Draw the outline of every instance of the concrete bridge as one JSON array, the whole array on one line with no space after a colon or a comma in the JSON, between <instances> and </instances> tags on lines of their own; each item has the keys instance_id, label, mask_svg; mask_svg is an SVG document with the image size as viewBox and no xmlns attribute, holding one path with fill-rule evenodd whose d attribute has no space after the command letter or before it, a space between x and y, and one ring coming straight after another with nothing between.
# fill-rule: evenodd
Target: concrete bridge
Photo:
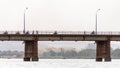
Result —
<instances>
[{"instance_id":1,"label":"concrete bridge","mask_svg":"<svg viewBox=\"0 0 120 68\"><path fill-rule=\"evenodd\" d=\"M3 41L23 41L25 42L25 46L24 61L37 61L39 60L38 55L38 41L95 41L97 46L96 51L96 61L102 61L104 59L106 61L111 61L110 48L110 41L120 41L120 32L96 32L98 33L93 32L89 32L83 31L79 32L71 31L46 31L48 32L42 31L29 31L28 33L28 31L24 33L21 31L22 32L18 31L19 32L15 31L16 32L10 31L9 32L7 31L3 32L0 32L0 40Z\"/></svg>"}]
</instances>

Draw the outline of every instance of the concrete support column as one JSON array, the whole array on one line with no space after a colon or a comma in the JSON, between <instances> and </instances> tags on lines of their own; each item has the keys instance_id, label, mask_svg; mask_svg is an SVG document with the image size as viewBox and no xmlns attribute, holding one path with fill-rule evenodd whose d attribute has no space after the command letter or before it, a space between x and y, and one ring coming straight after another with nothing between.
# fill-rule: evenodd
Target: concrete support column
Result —
<instances>
[{"instance_id":1,"label":"concrete support column","mask_svg":"<svg viewBox=\"0 0 120 68\"><path fill-rule=\"evenodd\" d=\"M96 44L97 44L96 48L97 46L96 51L96 61L102 61L102 51L101 53L102 47L100 43L102 43L97 41Z\"/></svg>"},{"instance_id":2,"label":"concrete support column","mask_svg":"<svg viewBox=\"0 0 120 68\"><path fill-rule=\"evenodd\" d=\"M111 57L110 48L110 41L107 41L106 43L105 52L106 50L106 55L104 59L106 60L104 61L111 61Z\"/></svg>"},{"instance_id":3,"label":"concrete support column","mask_svg":"<svg viewBox=\"0 0 120 68\"><path fill-rule=\"evenodd\" d=\"M96 41L97 46L96 51L96 61L102 61L102 59L105 59L105 61L111 61L110 52L110 41Z\"/></svg>"},{"instance_id":4,"label":"concrete support column","mask_svg":"<svg viewBox=\"0 0 120 68\"><path fill-rule=\"evenodd\" d=\"M38 45L37 41L33 41L35 40L31 41L24 41L25 43L25 50L24 57L24 61L32 61L30 60L34 61L38 61Z\"/></svg>"},{"instance_id":5,"label":"concrete support column","mask_svg":"<svg viewBox=\"0 0 120 68\"><path fill-rule=\"evenodd\" d=\"M34 46L32 48L32 61L38 61L39 57L38 59L38 45L37 41L32 42L34 43Z\"/></svg>"}]
</instances>

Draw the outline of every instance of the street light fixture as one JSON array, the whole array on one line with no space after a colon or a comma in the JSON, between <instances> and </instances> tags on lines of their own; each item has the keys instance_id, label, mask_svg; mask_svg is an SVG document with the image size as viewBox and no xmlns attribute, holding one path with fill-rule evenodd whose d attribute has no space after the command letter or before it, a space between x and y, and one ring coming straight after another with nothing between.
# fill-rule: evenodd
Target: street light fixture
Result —
<instances>
[{"instance_id":1,"label":"street light fixture","mask_svg":"<svg viewBox=\"0 0 120 68\"><path fill-rule=\"evenodd\" d=\"M99 8L96 12L95 22L96 20L95 28L95 32L97 35L97 21L98 23L97 18L98 14L97 16L99 10L100 12L100 10Z\"/></svg>"},{"instance_id":2,"label":"street light fixture","mask_svg":"<svg viewBox=\"0 0 120 68\"><path fill-rule=\"evenodd\" d=\"M28 8L27 6L24 11L24 19L23 23L24 21L24 27L23 32L25 35L26 29L26 11Z\"/></svg>"}]
</instances>

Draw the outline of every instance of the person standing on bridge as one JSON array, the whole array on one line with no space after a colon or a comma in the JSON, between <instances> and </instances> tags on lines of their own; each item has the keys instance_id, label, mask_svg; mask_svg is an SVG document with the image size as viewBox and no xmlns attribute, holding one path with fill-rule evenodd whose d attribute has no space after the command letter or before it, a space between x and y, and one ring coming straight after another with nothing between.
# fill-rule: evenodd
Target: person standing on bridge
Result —
<instances>
[{"instance_id":1,"label":"person standing on bridge","mask_svg":"<svg viewBox=\"0 0 120 68\"><path fill-rule=\"evenodd\" d=\"M54 35L57 35L57 31L56 32L55 30Z\"/></svg>"},{"instance_id":2,"label":"person standing on bridge","mask_svg":"<svg viewBox=\"0 0 120 68\"><path fill-rule=\"evenodd\" d=\"M36 34L38 34L38 31L36 31Z\"/></svg>"},{"instance_id":3,"label":"person standing on bridge","mask_svg":"<svg viewBox=\"0 0 120 68\"><path fill-rule=\"evenodd\" d=\"M93 30L91 34L95 34L95 32Z\"/></svg>"},{"instance_id":4,"label":"person standing on bridge","mask_svg":"<svg viewBox=\"0 0 120 68\"><path fill-rule=\"evenodd\" d=\"M34 30L33 29L32 34L34 34Z\"/></svg>"}]
</instances>

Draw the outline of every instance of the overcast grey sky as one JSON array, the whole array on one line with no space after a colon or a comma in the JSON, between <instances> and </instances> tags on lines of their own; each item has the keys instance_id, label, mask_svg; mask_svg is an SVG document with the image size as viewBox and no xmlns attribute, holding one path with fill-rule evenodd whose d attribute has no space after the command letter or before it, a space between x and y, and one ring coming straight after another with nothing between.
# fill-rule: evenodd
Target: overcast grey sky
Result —
<instances>
[{"instance_id":1,"label":"overcast grey sky","mask_svg":"<svg viewBox=\"0 0 120 68\"><path fill-rule=\"evenodd\" d=\"M120 31L120 0L0 0L0 30L23 30L23 15L25 7L28 6L29 9L27 10L26 15L26 29L29 30L58 30L63 31L61 30L68 31L93 31L95 28L95 14L96 10L100 8L101 9L98 13L98 30L101 31Z\"/></svg>"},{"instance_id":2,"label":"overcast grey sky","mask_svg":"<svg viewBox=\"0 0 120 68\"><path fill-rule=\"evenodd\" d=\"M102 9L98 12L98 31L120 31L120 0L0 0L0 31L6 31L4 30L14 31L23 30L23 14L26 7L28 7L28 9L26 12L26 29L28 30L32 30L49 31L47 30L54 31L54 30L61 31L91 31L95 30L95 14L98 8ZM72 47L78 47L78 44L80 48L81 47L88 43L84 42L47 42L42 42L42 44L40 44L40 47L47 45L45 46L53 46L64 47L70 44L71 44ZM18 46L23 44L21 42L17 44L12 42L8 43L10 42L0 42L0 50L8 49L19 50L19 48L24 49L24 46ZM111 47L119 47L120 42L112 42L112 44L115 44ZM6 46L3 47L3 45L6 45ZM10 45L9 48L7 45ZM16 47L14 46L19 45ZM88 42L90 43L92 42ZM75 44L76 46L74 46ZM117 46L114 46L115 45Z\"/></svg>"}]
</instances>

